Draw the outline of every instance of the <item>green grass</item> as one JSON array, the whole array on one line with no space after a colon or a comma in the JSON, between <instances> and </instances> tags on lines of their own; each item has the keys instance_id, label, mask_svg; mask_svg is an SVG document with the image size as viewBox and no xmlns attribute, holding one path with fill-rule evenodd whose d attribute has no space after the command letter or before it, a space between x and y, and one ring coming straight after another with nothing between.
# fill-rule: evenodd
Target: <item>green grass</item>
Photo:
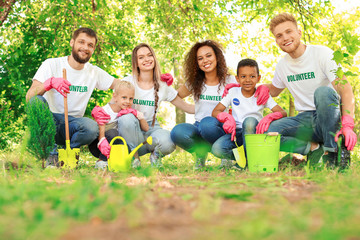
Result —
<instances>
[{"instance_id":1,"label":"green grass","mask_svg":"<svg viewBox=\"0 0 360 240\"><path fill-rule=\"evenodd\" d=\"M360 233L360 170L358 151L353 154L353 163L350 169L342 174L333 170L307 171L302 167L295 167L289 164L283 166L282 170L276 173L256 173L216 170L220 160L210 155L206 171L196 172L192 170L193 162L191 155L182 151L178 151L163 159L164 167L161 171L150 169L147 156L142 157L144 167L137 170L132 170L128 173L114 173L95 170L93 167L96 159L83 151L79 168L75 170L51 169L41 169L41 164L22 150L0 153L0 239L53 239L66 238L71 234L76 234L77 239L111 239L119 230L124 238L135 239L360 239ZM15 169L10 162L19 163Z\"/></svg>"}]
</instances>

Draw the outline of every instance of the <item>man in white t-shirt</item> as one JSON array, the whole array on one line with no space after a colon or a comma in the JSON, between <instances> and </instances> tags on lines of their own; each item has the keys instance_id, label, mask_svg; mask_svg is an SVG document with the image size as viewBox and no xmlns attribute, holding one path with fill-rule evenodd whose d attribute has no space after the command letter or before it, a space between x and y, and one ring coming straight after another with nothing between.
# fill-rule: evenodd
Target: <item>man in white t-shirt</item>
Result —
<instances>
[{"instance_id":1,"label":"man in white t-shirt","mask_svg":"<svg viewBox=\"0 0 360 240\"><path fill-rule=\"evenodd\" d=\"M269 128L270 132L278 132L282 135L281 150L308 155L309 164L316 164L322 161L328 166L332 167L339 166L341 170L350 164L350 151L354 148L357 138L353 130L354 126L354 97L351 86L344 76L341 84L335 73L339 67L333 59L333 51L325 46L306 45L301 42L301 32L294 17L286 12L274 17L270 23L270 30L275 37L276 43L286 54L277 64L273 80L271 84L266 85L270 92L271 96L278 96L286 87L294 97L295 107L299 114L294 117L285 118L272 122ZM344 136L342 148L338 149L337 141L340 135ZM259 98L268 96L267 91L264 91ZM341 160L338 159L338 151L341 151Z\"/></svg>"},{"instance_id":2,"label":"man in white t-shirt","mask_svg":"<svg viewBox=\"0 0 360 240\"><path fill-rule=\"evenodd\" d=\"M96 33L91 28L79 28L73 34L70 44L72 51L70 56L48 59L43 62L34 76L32 84L26 95L26 100L31 102L36 98L45 103L53 114L56 127L56 133L55 140L58 145L65 145L64 101L64 97L68 97L69 130L70 134L70 144L71 148L77 148L83 145L87 145L94 141L98 136L98 126L96 122L89 118L83 117L89 100L94 89L108 90L113 88L116 79L100 68L89 63L88 62L94 52L97 41ZM47 161L47 165L57 165L57 155L54 151ZM63 69L66 69L67 77L67 81L63 77Z\"/></svg>"}]
</instances>

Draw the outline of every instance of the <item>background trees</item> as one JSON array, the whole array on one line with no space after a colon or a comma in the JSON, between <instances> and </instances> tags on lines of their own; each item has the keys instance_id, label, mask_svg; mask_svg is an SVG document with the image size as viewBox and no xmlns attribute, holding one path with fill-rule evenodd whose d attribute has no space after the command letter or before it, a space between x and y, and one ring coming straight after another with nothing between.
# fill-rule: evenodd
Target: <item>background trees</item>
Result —
<instances>
[{"instance_id":1,"label":"background trees","mask_svg":"<svg viewBox=\"0 0 360 240\"><path fill-rule=\"evenodd\" d=\"M140 42L146 42L153 46L162 65L163 72L172 71L176 78L175 88L184 81L181 76L182 60L186 52L195 41L210 38L221 42L227 51L237 54L238 58L232 60L236 62L245 57L257 59L260 64L264 82L270 82L277 58L281 55L270 34L267 25L270 18L278 12L287 11L295 14L300 21L304 33L303 42L310 44L318 44L327 45L337 51L337 58L343 65L355 92L355 96L359 96L358 80L354 75L359 73L359 59L357 55L360 44L359 40L360 13L359 9L354 9L349 13L336 11L329 0L314 1L304 0L277 0L273 1L261 0L203 0L199 1L191 0L180 1L170 0L128 0L124 1L114 0L88 0L84 1L70 0L5 0L0 5L0 90L0 129L2 133L0 139L0 148L4 148L9 143L9 139L17 138L24 114L25 94L37 69L45 58L62 56L70 53L69 42L73 31L81 26L87 26L96 30L100 41L91 62L97 65L117 77L123 77L131 72L131 49ZM107 92L95 91L88 107L89 110L96 104L102 104L109 96ZM279 103L290 112L293 112L290 96L286 92L278 98ZM178 117L177 122L184 121L184 117ZM358 110L356 120L360 114Z\"/></svg>"}]
</instances>

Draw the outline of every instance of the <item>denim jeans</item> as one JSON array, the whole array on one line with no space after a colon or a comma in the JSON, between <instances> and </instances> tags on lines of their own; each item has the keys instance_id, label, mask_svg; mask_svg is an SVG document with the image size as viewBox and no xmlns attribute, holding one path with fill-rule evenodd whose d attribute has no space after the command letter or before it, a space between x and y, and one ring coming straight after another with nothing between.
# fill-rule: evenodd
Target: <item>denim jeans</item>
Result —
<instances>
[{"instance_id":1,"label":"denim jeans","mask_svg":"<svg viewBox=\"0 0 360 240\"><path fill-rule=\"evenodd\" d=\"M78 118L76 117L68 116L69 127L70 143L70 148L79 148L80 146L87 145L93 142L97 138L99 133L99 129L97 123L93 120L89 118L83 117ZM53 116L56 128L55 142L59 145L65 145L65 119L64 114L57 113L53 113ZM48 104L46 100L43 96L38 95L30 99L30 105L33 98L37 98L44 103L48 108Z\"/></svg>"},{"instance_id":2,"label":"denim jeans","mask_svg":"<svg viewBox=\"0 0 360 240\"><path fill-rule=\"evenodd\" d=\"M174 127L170 133L172 141L178 146L190 153L195 154L197 158L206 158L208 153L211 149L211 144L207 141L202 138L199 127L199 122L195 122L194 124L184 123L179 124Z\"/></svg>"},{"instance_id":3,"label":"denim jeans","mask_svg":"<svg viewBox=\"0 0 360 240\"><path fill-rule=\"evenodd\" d=\"M138 150L139 156L155 151L165 155L172 153L175 149L175 144L172 142L169 131L161 128L157 121L154 126L155 127L151 127L152 121L148 121L150 129L146 132L142 131L140 127L139 120L132 114L127 114L118 118L118 126L119 134L124 138L131 150L132 150L147 139L147 137L152 136L153 140L153 145L145 144Z\"/></svg>"},{"instance_id":4,"label":"denim jeans","mask_svg":"<svg viewBox=\"0 0 360 240\"><path fill-rule=\"evenodd\" d=\"M315 142L324 144L324 151L333 152L337 151L337 145L334 140L334 134L338 131L340 124L340 99L337 93L331 88L322 86L315 90L314 99L316 110L314 111L307 111L299 113L297 116L284 118L275 121L271 123L268 132L279 132L281 135L281 143L280 150L287 152L297 153L305 155L310 151L311 142Z\"/></svg>"},{"instance_id":5,"label":"denim jeans","mask_svg":"<svg viewBox=\"0 0 360 240\"><path fill-rule=\"evenodd\" d=\"M237 147L234 141L231 141L231 134L226 134L216 140L214 144L212 146L212 153L217 157L224 159L230 159L235 160L235 156L231 150ZM236 142L238 146L244 145L245 151L246 154L245 135L246 134L255 134L256 132L256 126L258 125L258 121L256 118L252 117L248 117L243 121L242 128L237 128L236 131Z\"/></svg>"}]
</instances>

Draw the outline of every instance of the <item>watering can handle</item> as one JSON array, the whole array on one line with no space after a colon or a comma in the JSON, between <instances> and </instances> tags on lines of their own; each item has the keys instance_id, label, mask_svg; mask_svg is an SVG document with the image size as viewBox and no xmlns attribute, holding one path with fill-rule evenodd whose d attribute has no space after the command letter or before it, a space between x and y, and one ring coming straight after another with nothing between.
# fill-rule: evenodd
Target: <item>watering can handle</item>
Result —
<instances>
[{"instance_id":1,"label":"watering can handle","mask_svg":"<svg viewBox=\"0 0 360 240\"><path fill-rule=\"evenodd\" d=\"M121 139L122 140L124 145L128 145L127 144L124 138L120 136L117 136L113 138L110 143L110 145L111 147L116 139Z\"/></svg>"}]
</instances>

